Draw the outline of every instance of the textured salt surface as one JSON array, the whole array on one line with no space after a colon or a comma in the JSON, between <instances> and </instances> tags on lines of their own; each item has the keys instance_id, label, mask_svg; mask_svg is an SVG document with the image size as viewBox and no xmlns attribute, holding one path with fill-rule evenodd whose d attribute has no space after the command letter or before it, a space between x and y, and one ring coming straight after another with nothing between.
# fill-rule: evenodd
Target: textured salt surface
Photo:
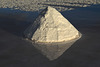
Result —
<instances>
[{"instance_id":1,"label":"textured salt surface","mask_svg":"<svg viewBox=\"0 0 100 67\"><path fill-rule=\"evenodd\" d=\"M11 8L18 9L26 11L36 11L42 9L43 9L48 6L52 6L59 10L60 11L70 10L81 7L85 7L95 4L100 4L100 0L0 0L0 8Z\"/></svg>"}]
</instances>

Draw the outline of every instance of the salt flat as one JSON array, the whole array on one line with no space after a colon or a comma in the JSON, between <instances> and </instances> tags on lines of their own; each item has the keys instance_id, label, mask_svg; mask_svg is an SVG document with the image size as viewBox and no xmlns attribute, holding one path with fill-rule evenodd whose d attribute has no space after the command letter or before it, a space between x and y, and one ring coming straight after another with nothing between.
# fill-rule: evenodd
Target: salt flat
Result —
<instances>
[{"instance_id":1,"label":"salt flat","mask_svg":"<svg viewBox=\"0 0 100 67\"><path fill-rule=\"evenodd\" d=\"M54 7L60 11L70 10L81 7L85 7L95 4L100 4L100 0L0 0L0 8L9 8L18 9L26 11L39 11L40 9L44 9L45 7L50 6Z\"/></svg>"},{"instance_id":2,"label":"salt flat","mask_svg":"<svg viewBox=\"0 0 100 67\"><path fill-rule=\"evenodd\" d=\"M25 29L32 23L34 18L38 15L38 12L36 11L32 12L28 11L13 10L6 8L1 9L0 12L0 67L68 67L100 67L100 35L100 18L100 5L91 5L90 7L78 8L73 10L60 12L82 33L82 38L73 44L68 50L64 52L64 54L59 57L59 58L53 61L49 61L46 57L41 54L40 53L30 42L24 40L22 34ZM0 0L4 2L6 0Z\"/></svg>"}]
</instances>

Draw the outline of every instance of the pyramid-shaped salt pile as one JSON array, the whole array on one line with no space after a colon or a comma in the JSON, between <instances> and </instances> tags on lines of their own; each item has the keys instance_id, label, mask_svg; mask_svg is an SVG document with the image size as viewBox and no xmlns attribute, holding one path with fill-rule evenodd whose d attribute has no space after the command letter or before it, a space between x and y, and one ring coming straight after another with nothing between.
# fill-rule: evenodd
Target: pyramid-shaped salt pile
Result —
<instances>
[{"instance_id":1,"label":"pyramid-shaped salt pile","mask_svg":"<svg viewBox=\"0 0 100 67\"><path fill-rule=\"evenodd\" d=\"M68 41L73 39L79 36L79 33L77 29L65 18L60 14L62 13L60 13L55 9L49 6L49 7L42 11L41 13L34 22L29 28L26 28L28 29L24 32L26 37L32 40L35 40L37 42L59 42Z\"/></svg>"},{"instance_id":2,"label":"pyramid-shaped salt pile","mask_svg":"<svg viewBox=\"0 0 100 67\"><path fill-rule=\"evenodd\" d=\"M48 43L50 47L50 45L49 43L58 43L70 41L76 39L80 37L80 34L78 30L65 18L60 14L62 13L60 13L55 9L49 6L50 7L48 7L42 11L38 17L36 19L33 24L32 24L26 29L24 33L26 38L30 39L31 40L36 42L34 43L41 43L43 44ZM41 47L41 48L36 47L40 50L43 50L41 51L45 53L43 54L45 55L50 59L51 58L53 57L48 57L49 56L51 55L46 55L47 54L49 53L47 52L45 52L46 51L42 49L45 49L45 48L42 48L42 44ZM61 55L65 50L60 54ZM48 51L49 49L46 48ZM54 59L57 57L52 58ZM51 53L53 52L52 50ZM68 49L67 47L66 49ZM50 51L49 52L50 54Z\"/></svg>"}]
</instances>

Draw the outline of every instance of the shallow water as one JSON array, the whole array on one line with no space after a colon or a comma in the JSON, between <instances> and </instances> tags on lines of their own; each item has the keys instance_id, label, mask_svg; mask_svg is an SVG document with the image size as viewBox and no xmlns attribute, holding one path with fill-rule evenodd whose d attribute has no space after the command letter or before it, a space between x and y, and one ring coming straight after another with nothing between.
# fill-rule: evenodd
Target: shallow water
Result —
<instances>
[{"instance_id":1,"label":"shallow water","mask_svg":"<svg viewBox=\"0 0 100 67\"><path fill-rule=\"evenodd\" d=\"M15 14L13 10L6 11L6 9L2 10L4 10L0 12L0 66L3 67L68 67L100 67L100 18L100 5L92 5L94 6L84 8L80 8L70 11L62 12L62 13L82 34L82 38L80 39L76 42L66 51L57 59L53 61L50 61L44 56L35 48L33 46L30 42L26 41L22 38L23 36L23 32L33 21L33 17L35 20L35 18L38 14L38 12L27 12L19 11L17 15L15 9Z\"/></svg>"}]
</instances>

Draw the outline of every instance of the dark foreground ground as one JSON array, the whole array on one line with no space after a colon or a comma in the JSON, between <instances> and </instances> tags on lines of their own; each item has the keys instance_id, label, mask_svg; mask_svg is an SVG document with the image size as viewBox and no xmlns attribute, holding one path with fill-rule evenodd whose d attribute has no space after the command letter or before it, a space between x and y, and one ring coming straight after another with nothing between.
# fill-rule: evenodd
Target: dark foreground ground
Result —
<instances>
[{"instance_id":1,"label":"dark foreground ground","mask_svg":"<svg viewBox=\"0 0 100 67\"><path fill-rule=\"evenodd\" d=\"M76 9L74 10L62 12L62 13L82 34L82 38L73 44L68 50L64 52L64 54L57 59L53 61L49 61L46 57L41 54L40 53L36 48L34 48L32 44L27 41L26 41L22 38L23 36L23 31L30 25L33 20L33 18L37 16L38 12L27 12L14 10L6 9L0 9L0 67L100 67L100 18L100 5L92 5L91 7L81 8Z\"/></svg>"}]
</instances>

